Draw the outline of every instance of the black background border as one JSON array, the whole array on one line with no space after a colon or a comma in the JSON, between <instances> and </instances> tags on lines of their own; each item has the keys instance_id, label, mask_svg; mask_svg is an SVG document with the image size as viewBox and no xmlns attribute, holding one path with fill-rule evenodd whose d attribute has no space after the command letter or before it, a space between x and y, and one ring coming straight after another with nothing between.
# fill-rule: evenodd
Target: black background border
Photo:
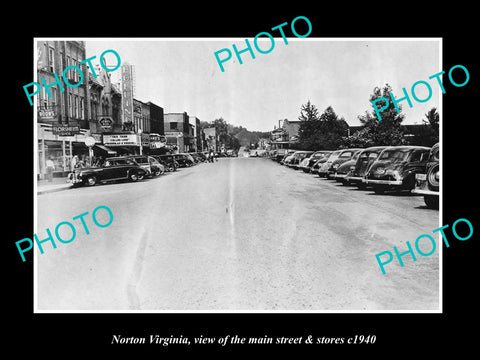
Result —
<instances>
[{"instance_id":1,"label":"black background border","mask_svg":"<svg viewBox=\"0 0 480 360\"><path fill-rule=\"evenodd\" d=\"M182 11L156 7L152 5L129 4L139 11L122 10L123 5L110 5L106 8L84 4L78 9L78 19L69 17L66 7L56 14L35 10L21 16L18 31L12 36L12 28L2 24L8 47L14 50L4 58L8 84L2 92L14 100L13 112L6 112L4 128L8 134L4 154L9 175L3 183L7 222L3 244L7 267L4 272L8 287L3 295L8 304L4 308L8 338L6 344L19 351L30 349L52 356L122 354L131 351L136 354L150 353L164 355L180 351L225 352L267 351L296 354L307 349L319 354L348 352L378 351L387 356L399 353L418 356L421 352L430 355L440 350L461 347L462 352L474 346L474 334L468 325L472 314L476 313L475 290L474 282L478 216L471 205L476 201L474 150L477 134L473 95L476 91L476 69L474 61L473 10L458 5L455 9L424 6L408 7L405 3L390 7L385 4L367 4L354 8L342 3L338 9L312 8L309 4L297 10L290 8L262 11L239 3L206 10L204 4L201 10L186 6ZM451 224L459 218L468 218L474 225L474 236L468 241L451 240L451 248L443 248L443 314L437 314L344 314L44 314L33 314L33 271L32 258L22 264L14 242L33 235L33 108L28 105L22 86L33 81L33 37L236 37L249 38L300 15L308 17L313 26L312 37L443 37L443 69L447 72L453 65L462 64L470 71L470 82L461 89L451 86L444 75L446 93L443 97L443 224ZM223 336L228 334L246 337L281 336L348 337L356 334L377 335L375 345L351 345L215 346L110 345L113 333L128 336L147 336L151 334L166 336ZM127 15L131 20L123 21Z\"/></svg>"}]
</instances>

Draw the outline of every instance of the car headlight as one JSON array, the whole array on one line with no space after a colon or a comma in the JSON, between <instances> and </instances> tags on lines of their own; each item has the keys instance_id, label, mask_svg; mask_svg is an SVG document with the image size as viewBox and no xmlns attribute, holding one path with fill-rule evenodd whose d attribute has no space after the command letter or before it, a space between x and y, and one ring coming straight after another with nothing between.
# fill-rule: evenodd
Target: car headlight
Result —
<instances>
[{"instance_id":1,"label":"car headlight","mask_svg":"<svg viewBox=\"0 0 480 360\"><path fill-rule=\"evenodd\" d=\"M335 170L339 167L339 164L333 164L332 168Z\"/></svg>"},{"instance_id":2,"label":"car headlight","mask_svg":"<svg viewBox=\"0 0 480 360\"><path fill-rule=\"evenodd\" d=\"M355 169L356 167L357 166L354 165L350 166L350 171L352 171L352 173Z\"/></svg>"},{"instance_id":3,"label":"car headlight","mask_svg":"<svg viewBox=\"0 0 480 360\"><path fill-rule=\"evenodd\" d=\"M384 167L379 167L375 169L375 174L380 175L386 174L385 173L386 171Z\"/></svg>"}]
</instances>

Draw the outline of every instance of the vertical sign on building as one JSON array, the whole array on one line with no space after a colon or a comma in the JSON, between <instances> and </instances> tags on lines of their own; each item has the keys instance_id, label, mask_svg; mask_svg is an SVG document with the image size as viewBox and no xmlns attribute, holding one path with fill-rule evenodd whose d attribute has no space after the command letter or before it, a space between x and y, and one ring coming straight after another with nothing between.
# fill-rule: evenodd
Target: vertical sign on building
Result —
<instances>
[{"instance_id":1,"label":"vertical sign on building","mask_svg":"<svg viewBox=\"0 0 480 360\"><path fill-rule=\"evenodd\" d=\"M121 65L122 77L121 81L122 85L122 99L123 121L125 123L133 123L134 119L133 114L134 81L133 72L133 65L125 63Z\"/></svg>"}]
</instances>

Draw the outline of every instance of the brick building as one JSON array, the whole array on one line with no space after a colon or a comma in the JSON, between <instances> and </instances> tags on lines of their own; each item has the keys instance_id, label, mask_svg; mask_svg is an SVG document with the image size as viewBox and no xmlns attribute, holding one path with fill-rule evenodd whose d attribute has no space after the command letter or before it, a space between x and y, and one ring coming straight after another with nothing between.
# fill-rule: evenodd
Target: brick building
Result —
<instances>
[{"instance_id":1,"label":"brick building","mask_svg":"<svg viewBox=\"0 0 480 360\"><path fill-rule=\"evenodd\" d=\"M179 153L188 152L190 149L190 133L189 118L188 113L185 112L181 113L168 113L164 114L164 134L167 140L167 147Z\"/></svg>"},{"instance_id":2,"label":"brick building","mask_svg":"<svg viewBox=\"0 0 480 360\"><path fill-rule=\"evenodd\" d=\"M90 135L89 122L91 115L89 106L90 100L88 81L89 70L86 64L80 64L86 58L85 41L37 41L37 77L36 82L41 83L42 78L47 86L41 86L40 92L35 97L37 109L37 128L38 150L37 175L39 179L45 178L46 170L45 161L50 158L54 164L53 176L64 176L70 169L70 161L73 155L84 157L88 156L88 149L84 143L85 138ZM63 75L65 68L74 65L81 69L81 74L76 68L71 68ZM74 85L79 84L78 86L72 87L66 84Z\"/></svg>"}]
</instances>

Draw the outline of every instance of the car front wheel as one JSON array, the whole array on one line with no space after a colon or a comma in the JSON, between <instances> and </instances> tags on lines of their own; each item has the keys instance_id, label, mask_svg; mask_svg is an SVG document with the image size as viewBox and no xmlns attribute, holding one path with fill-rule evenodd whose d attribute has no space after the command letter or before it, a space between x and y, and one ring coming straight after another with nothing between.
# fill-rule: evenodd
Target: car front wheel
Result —
<instances>
[{"instance_id":1,"label":"car front wheel","mask_svg":"<svg viewBox=\"0 0 480 360\"><path fill-rule=\"evenodd\" d=\"M85 183L89 186L94 186L97 182L97 180L95 176L88 176L85 181Z\"/></svg>"},{"instance_id":2,"label":"car front wheel","mask_svg":"<svg viewBox=\"0 0 480 360\"><path fill-rule=\"evenodd\" d=\"M137 182L135 181L139 180L139 178L137 174L135 173L131 173L129 176L129 180L133 182Z\"/></svg>"}]
</instances>

